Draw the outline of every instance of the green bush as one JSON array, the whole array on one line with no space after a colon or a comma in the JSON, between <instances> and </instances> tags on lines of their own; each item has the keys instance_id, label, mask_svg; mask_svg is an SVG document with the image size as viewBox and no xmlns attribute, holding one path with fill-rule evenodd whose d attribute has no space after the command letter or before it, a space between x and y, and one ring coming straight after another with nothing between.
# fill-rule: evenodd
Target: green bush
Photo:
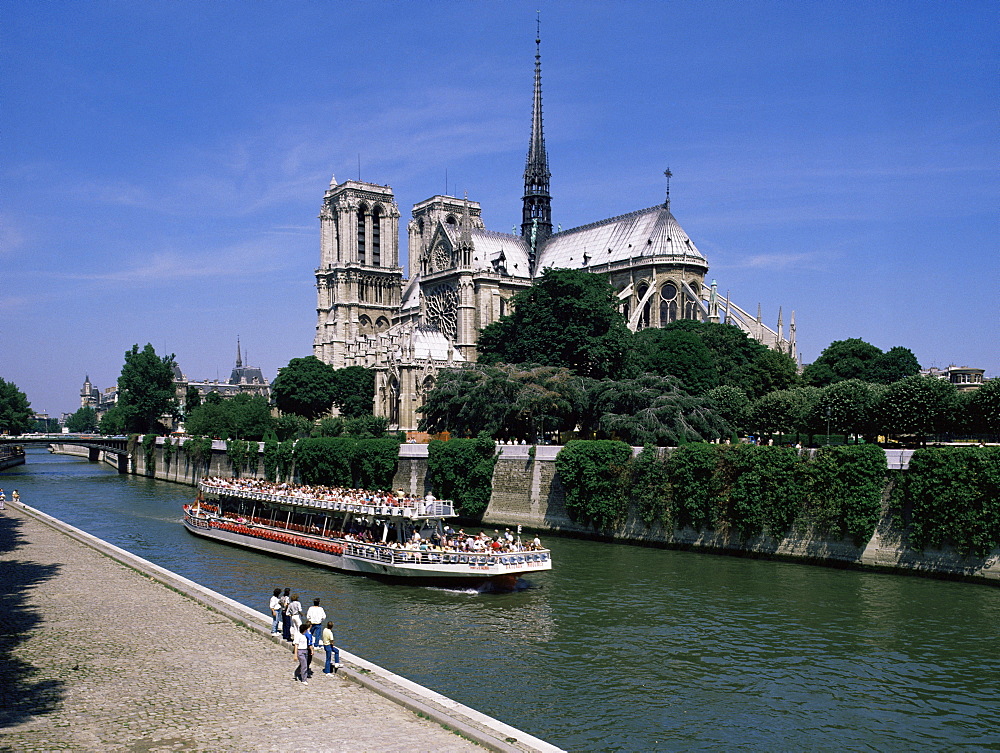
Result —
<instances>
[{"instance_id":1,"label":"green bush","mask_svg":"<svg viewBox=\"0 0 1000 753\"><path fill-rule=\"evenodd\" d=\"M487 509L492 491L492 479L496 458L496 445L488 435L472 439L452 439L448 441L432 440L429 446L428 465L428 476L431 487L438 498L453 500L461 516L478 517Z\"/></svg>"},{"instance_id":2,"label":"green bush","mask_svg":"<svg viewBox=\"0 0 1000 753\"><path fill-rule=\"evenodd\" d=\"M670 456L667 463L668 480L671 486L672 502L676 527L681 528L687 526L697 530L713 527L719 514L719 485L716 477L721 458L718 446L704 443L692 443L677 448Z\"/></svg>"},{"instance_id":3,"label":"green bush","mask_svg":"<svg viewBox=\"0 0 1000 753\"><path fill-rule=\"evenodd\" d=\"M276 481L278 476L279 454L280 443L276 439L272 438L265 441L263 449L263 462L265 479L270 482Z\"/></svg>"},{"instance_id":4,"label":"green bush","mask_svg":"<svg viewBox=\"0 0 1000 753\"><path fill-rule=\"evenodd\" d=\"M565 491L565 501L567 512L573 520L590 523L600 530L621 521L627 512L627 497L628 477L632 451L630 446L618 440L574 440L566 444L556 457L556 468Z\"/></svg>"},{"instance_id":5,"label":"green bush","mask_svg":"<svg viewBox=\"0 0 1000 753\"><path fill-rule=\"evenodd\" d=\"M819 532L842 538L849 535L858 547L871 539L881 514L882 497L886 482L886 465L885 452L876 445L864 444L822 448L809 466L811 475L807 512Z\"/></svg>"},{"instance_id":6,"label":"green bush","mask_svg":"<svg viewBox=\"0 0 1000 753\"><path fill-rule=\"evenodd\" d=\"M277 469L276 472L278 480L283 481L288 481L292 474L294 465L294 455L295 439L287 439L279 444L276 454Z\"/></svg>"},{"instance_id":7,"label":"green bush","mask_svg":"<svg viewBox=\"0 0 1000 753\"><path fill-rule=\"evenodd\" d=\"M203 466L206 473L211 466L212 448L212 440L207 437L194 437L186 440L182 446L182 448L189 461L196 468L195 476L201 472L199 469Z\"/></svg>"},{"instance_id":8,"label":"green bush","mask_svg":"<svg viewBox=\"0 0 1000 753\"><path fill-rule=\"evenodd\" d=\"M725 452L732 475L728 498L728 522L746 536L756 535L765 530L775 539L784 538L806 498L807 476L803 462L793 449L772 446L738 445Z\"/></svg>"},{"instance_id":9,"label":"green bush","mask_svg":"<svg viewBox=\"0 0 1000 753\"><path fill-rule=\"evenodd\" d=\"M357 440L354 468L354 476L358 488L390 490L397 469L400 441L396 438L366 438Z\"/></svg>"},{"instance_id":10,"label":"green bush","mask_svg":"<svg viewBox=\"0 0 1000 753\"><path fill-rule=\"evenodd\" d=\"M630 495L633 504L642 520L649 526L658 522L672 528L675 523L671 501L671 488L666 461L660 457L656 447L648 444L632 462Z\"/></svg>"},{"instance_id":11,"label":"green bush","mask_svg":"<svg viewBox=\"0 0 1000 753\"><path fill-rule=\"evenodd\" d=\"M916 451L910 459L908 471L901 476L900 498L909 512L909 545L918 551L928 547L938 548L951 542L960 554L984 557L995 547L1000 546L1000 448L935 448Z\"/></svg>"},{"instance_id":12,"label":"green bush","mask_svg":"<svg viewBox=\"0 0 1000 753\"><path fill-rule=\"evenodd\" d=\"M299 440L294 446L294 459L300 480L303 484L351 487L353 483L353 462L356 452L357 440L350 438L334 437L313 437Z\"/></svg>"},{"instance_id":13,"label":"green bush","mask_svg":"<svg viewBox=\"0 0 1000 753\"><path fill-rule=\"evenodd\" d=\"M247 468L252 453L255 467L256 470L256 464L257 444L242 440L226 440L226 452L229 459L233 476L238 478Z\"/></svg>"},{"instance_id":14,"label":"green bush","mask_svg":"<svg viewBox=\"0 0 1000 753\"><path fill-rule=\"evenodd\" d=\"M147 475L153 475L155 472L155 442L158 435L150 433L143 436L142 443L145 461L145 471Z\"/></svg>"},{"instance_id":15,"label":"green bush","mask_svg":"<svg viewBox=\"0 0 1000 753\"><path fill-rule=\"evenodd\" d=\"M170 464L175 451L175 446L172 439L170 437L166 437L162 446L162 454L165 468L169 469Z\"/></svg>"}]
</instances>

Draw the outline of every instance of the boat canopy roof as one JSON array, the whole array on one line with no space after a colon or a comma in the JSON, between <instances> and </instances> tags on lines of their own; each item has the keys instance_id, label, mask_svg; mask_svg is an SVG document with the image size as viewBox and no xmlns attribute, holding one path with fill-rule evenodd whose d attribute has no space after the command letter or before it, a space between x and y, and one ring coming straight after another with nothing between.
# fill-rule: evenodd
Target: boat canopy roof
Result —
<instances>
[{"instance_id":1,"label":"boat canopy roof","mask_svg":"<svg viewBox=\"0 0 1000 753\"><path fill-rule=\"evenodd\" d=\"M392 504L326 499L308 495L290 488L289 493L281 494L212 484L202 480L199 484L199 490L206 495L234 498L284 507L307 508L318 513L325 511L339 512L387 517L399 517L410 520L440 519L456 517L453 502L449 500L426 499L413 502L408 500L397 504Z\"/></svg>"}]
</instances>

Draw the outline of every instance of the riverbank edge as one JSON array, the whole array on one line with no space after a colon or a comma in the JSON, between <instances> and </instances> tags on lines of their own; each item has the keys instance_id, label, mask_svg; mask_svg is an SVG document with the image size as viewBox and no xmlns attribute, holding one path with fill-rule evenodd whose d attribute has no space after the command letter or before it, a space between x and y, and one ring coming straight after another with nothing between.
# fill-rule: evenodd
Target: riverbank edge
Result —
<instances>
[{"instance_id":1,"label":"riverbank edge","mask_svg":"<svg viewBox=\"0 0 1000 753\"><path fill-rule=\"evenodd\" d=\"M814 535L807 524L793 523L794 534L778 540L764 534L744 540L733 532L669 530L658 524L648 526L632 513L611 532L600 532L572 520L565 508L565 494L554 463L561 446L499 445L491 498L481 522L482 526L523 526L530 530L584 539L739 557L768 559L827 567L909 575L1000 587L1000 548L993 549L986 557L962 557L951 547L918 551L909 549L906 531L900 528L885 493L881 518L870 540L858 546L848 539L836 540ZM161 437L157 439L151 467L147 473L144 453L136 453L131 462L132 474L195 486L203 475L233 476L224 441L214 441L210 462L197 468L175 449L169 462L164 462ZM428 445L402 444L393 487L421 497L430 490L427 481ZM888 468L902 470L913 451L887 451ZM88 457L88 448L55 443L49 448L56 453ZM117 468L117 456L102 453L102 461ZM257 472L242 475L262 477L260 462Z\"/></svg>"},{"instance_id":2,"label":"riverbank edge","mask_svg":"<svg viewBox=\"0 0 1000 753\"><path fill-rule=\"evenodd\" d=\"M347 678L406 709L490 750L500 753L565 753L562 749L407 679L341 648L341 659L346 666L337 671ZM227 618L236 625L259 633L278 645L284 645L280 638L270 635L270 617L193 581L101 539L26 504L19 504L17 509L107 557L194 601L202 606ZM323 664L318 655L313 662Z\"/></svg>"}]
</instances>

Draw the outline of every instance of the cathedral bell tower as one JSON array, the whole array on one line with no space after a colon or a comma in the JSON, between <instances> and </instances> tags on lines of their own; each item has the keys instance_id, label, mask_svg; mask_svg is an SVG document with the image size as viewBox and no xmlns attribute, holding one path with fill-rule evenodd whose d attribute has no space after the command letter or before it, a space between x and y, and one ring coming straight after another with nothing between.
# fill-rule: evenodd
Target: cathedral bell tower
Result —
<instances>
[{"instance_id":1,"label":"cathedral bell tower","mask_svg":"<svg viewBox=\"0 0 1000 753\"><path fill-rule=\"evenodd\" d=\"M350 180L339 185L334 178L324 196L320 215L321 229L321 260L316 272L318 318L313 355L336 368L368 364L354 361L347 345L349 341L372 338L388 329L401 303L403 269L399 268L398 239L399 212L390 187Z\"/></svg>"},{"instance_id":2,"label":"cathedral bell tower","mask_svg":"<svg viewBox=\"0 0 1000 753\"><path fill-rule=\"evenodd\" d=\"M533 104L531 133L524 174L524 188L521 233L529 248L529 259L530 273L534 275L538 250L552 233L551 199L550 192L550 175L544 139L542 114L540 46L540 21L535 42L536 44Z\"/></svg>"}]
</instances>

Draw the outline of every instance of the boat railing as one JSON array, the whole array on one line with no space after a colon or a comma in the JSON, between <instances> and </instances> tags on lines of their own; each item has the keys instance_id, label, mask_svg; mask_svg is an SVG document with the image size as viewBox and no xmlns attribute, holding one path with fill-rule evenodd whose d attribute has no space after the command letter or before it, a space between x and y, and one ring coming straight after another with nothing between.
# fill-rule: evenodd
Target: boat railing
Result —
<instances>
[{"instance_id":1,"label":"boat railing","mask_svg":"<svg viewBox=\"0 0 1000 753\"><path fill-rule=\"evenodd\" d=\"M343 542L343 555L392 564L451 565L483 566L488 567L547 562L551 556L548 550L538 550L518 552L490 553L463 552L451 550L423 550L399 549L383 545L348 542Z\"/></svg>"},{"instance_id":2,"label":"boat railing","mask_svg":"<svg viewBox=\"0 0 1000 753\"><path fill-rule=\"evenodd\" d=\"M332 512L348 512L356 514L411 518L426 517L455 517L454 504L450 500L418 501L405 500L394 504L370 504L317 498L293 494L284 495L210 484L204 481L199 483L199 489L206 493L222 496L237 496L244 500L310 507L319 510L328 510Z\"/></svg>"}]
</instances>

